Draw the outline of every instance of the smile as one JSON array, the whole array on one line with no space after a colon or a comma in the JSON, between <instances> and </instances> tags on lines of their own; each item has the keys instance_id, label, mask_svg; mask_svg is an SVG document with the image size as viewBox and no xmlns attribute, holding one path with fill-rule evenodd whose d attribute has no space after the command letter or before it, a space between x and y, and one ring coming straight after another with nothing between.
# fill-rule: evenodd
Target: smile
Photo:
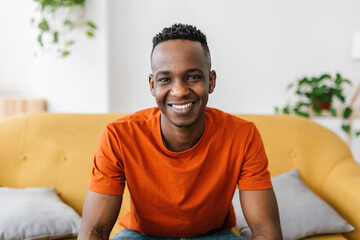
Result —
<instances>
[{"instance_id":1,"label":"smile","mask_svg":"<svg viewBox=\"0 0 360 240\"><path fill-rule=\"evenodd\" d=\"M180 105L170 104L173 108L178 109L185 109L190 107L193 103L191 102L189 103Z\"/></svg>"}]
</instances>

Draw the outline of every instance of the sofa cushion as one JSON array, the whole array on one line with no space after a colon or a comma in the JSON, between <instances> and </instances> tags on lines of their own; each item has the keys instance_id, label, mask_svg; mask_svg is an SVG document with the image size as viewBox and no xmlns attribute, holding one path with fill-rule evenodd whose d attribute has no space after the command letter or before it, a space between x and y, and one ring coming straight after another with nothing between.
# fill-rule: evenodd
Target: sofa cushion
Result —
<instances>
[{"instance_id":1,"label":"sofa cushion","mask_svg":"<svg viewBox=\"0 0 360 240\"><path fill-rule=\"evenodd\" d=\"M295 169L286 173L272 178L275 193L277 198L279 209L281 225L284 239L300 239L308 236L346 232L354 230L354 228L338 215L335 210L331 208L328 204L312 192L301 180L298 171ZM251 231L244 218L240 204L238 190L236 190L233 199L233 203L236 216L237 227L242 235L247 236L251 236Z\"/></svg>"},{"instance_id":2,"label":"sofa cushion","mask_svg":"<svg viewBox=\"0 0 360 240\"><path fill-rule=\"evenodd\" d=\"M32 188L20 189L1 187L0 192L0 239L10 239L14 240L21 239L56 239L64 237L70 237L77 236L78 232L79 232L81 220L78 214L71 208L61 201L54 188Z\"/></svg>"}]
</instances>

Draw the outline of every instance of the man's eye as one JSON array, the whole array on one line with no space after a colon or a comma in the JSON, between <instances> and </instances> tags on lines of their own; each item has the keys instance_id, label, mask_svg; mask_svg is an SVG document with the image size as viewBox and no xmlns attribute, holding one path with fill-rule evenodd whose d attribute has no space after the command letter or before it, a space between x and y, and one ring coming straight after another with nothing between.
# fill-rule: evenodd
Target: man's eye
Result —
<instances>
[{"instance_id":1,"label":"man's eye","mask_svg":"<svg viewBox=\"0 0 360 240\"><path fill-rule=\"evenodd\" d=\"M198 75L190 75L189 78L190 79L194 80L192 79L198 79L202 76Z\"/></svg>"},{"instance_id":2,"label":"man's eye","mask_svg":"<svg viewBox=\"0 0 360 240\"><path fill-rule=\"evenodd\" d=\"M161 82L169 82L170 80L170 78L162 78L157 81Z\"/></svg>"}]
</instances>

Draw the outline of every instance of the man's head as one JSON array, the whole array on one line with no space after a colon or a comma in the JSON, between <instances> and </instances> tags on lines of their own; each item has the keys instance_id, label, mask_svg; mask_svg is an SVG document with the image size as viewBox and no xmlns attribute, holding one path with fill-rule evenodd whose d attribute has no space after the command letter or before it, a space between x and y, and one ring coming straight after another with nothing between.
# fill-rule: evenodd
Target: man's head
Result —
<instances>
[{"instance_id":1,"label":"man's head","mask_svg":"<svg viewBox=\"0 0 360 240\"><path fill-rule=\"evenodd\" d=\"M208 101L208 95L213 92L215 85L216 75L215 71L210 70L211 65L209 52L206 41L206 36L194 27L189 25L176 24L169 28L165 28L162 32L155 36L153 41L154 45L151 57L151 63L152 73L149 77L150 91L155 98L158 106L162 113L162 123L167 123L173 126L180 127L203 126L205 119L205 108Z\"/></svg>"},{"instance_id":2,"label":"man's head","mask_svg":"<svg viewBox=\"0 0 360 240\"><path fill-rule=\"evenodd\" d=\"M208 59L210 64L209 68L211 68L211 59L209 47L208 48L207 42L206 35L199 30L194 26L185 24L174 24L170 27L165 28L153 38L152 43L153 41L153 48L151 53L151 57L155 48L159 43L171 40L178 40L180 39L194 41L199 42L203 48L204 52L204 54L210 59Z\"/></svg>"}]
</instances>

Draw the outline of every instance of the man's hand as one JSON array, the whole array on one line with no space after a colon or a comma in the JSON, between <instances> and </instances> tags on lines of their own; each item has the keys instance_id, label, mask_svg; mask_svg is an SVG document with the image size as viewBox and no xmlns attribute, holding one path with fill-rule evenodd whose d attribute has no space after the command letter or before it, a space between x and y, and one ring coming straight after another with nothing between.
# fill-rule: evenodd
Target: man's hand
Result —
<instances>
[{"instance_id":1,"label":"man's hand","mask_svg":"<svg viewBox=\"0 0 360 240\"><path fill-rule=\"evenodd\" d=\"M98 193L88 190L84 205L83 211L81 228L78 237L79 240L91 240L104 239L108 240L110 233L117 218L121 207L122 199L122 195L110 195Z\"/></svg>"},{"instance_id":2,"label":"man's hand","mask_svg":"<svg viewBox=\"0 0 360 240\"><path fill-rule=\"evenodd\" d=\"M244 216L252 232L252 240L283 240L282 235L279 216L278 208L276 198L274 193L272 189L266 189L268 190L246 191L239 191L240 196L240 200Z\"/></svg>"}]
</instances>

